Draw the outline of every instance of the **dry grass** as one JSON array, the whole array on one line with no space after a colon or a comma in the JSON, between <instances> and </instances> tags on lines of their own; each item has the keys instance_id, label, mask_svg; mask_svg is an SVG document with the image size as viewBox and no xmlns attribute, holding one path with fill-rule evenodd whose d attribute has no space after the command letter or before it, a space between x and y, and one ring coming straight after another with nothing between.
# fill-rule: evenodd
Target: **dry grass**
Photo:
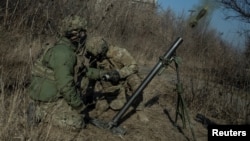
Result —
<instances>
[{"instance_id":1,"label":"dry grass","mask_svg":"<svg viewBox=\"0 0 250 141\"><path fill-rule=\"evenodd\" d=\"M183 59L181 66L181 75L185 90L184 92L188 107L195 113L199 112L214 118L227 120L228 122L236 124L249 123L250 111L250 107L249 103L250 99L248 95L250 90L249 84L250 76L249 72L245 68L244 58L241 53L238 53L220 39L215 30L209 28L206 24L200 25L194 29L187 27L187 22L184 16L178 18L169 10L157 12L155 8L149 5L128 4L127 1L117 0L104 1L99 5L96 4L96 0L71 1L65 0L61 3L47 0L39 1L28 0L22 1L8 0L0 3L0 11L6 15L0 15L1 28L0 75L0 128L2 129L0 133L0 140L26 140L29 138L35 140L49 140L50 133L51 129L50 125L38 127L38 129L33 130L27 127L26 115L26 111L28 103L27 90L33 60L48 38L57 36L56 30L59 22L65 15L76 14L87 18L89 22L89 26L88 30L89 34L98 34L104 36L114 43L126 48L132 53L140 64L150 68L167 49L177 36L181 36L185 40L177 51L177 55ZM6 5L8 1L8 12L5 11ZM175 99L169 100L174 105Z\"/></svg>"}]
</instances>

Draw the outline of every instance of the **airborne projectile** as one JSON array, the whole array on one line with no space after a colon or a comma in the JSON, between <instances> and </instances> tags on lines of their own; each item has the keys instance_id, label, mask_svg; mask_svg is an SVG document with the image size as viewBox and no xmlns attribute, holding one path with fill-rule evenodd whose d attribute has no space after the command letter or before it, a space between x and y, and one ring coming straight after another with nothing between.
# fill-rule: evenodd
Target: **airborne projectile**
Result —
<instances>
[{"instance_id":1,"label":"airborne projectile","mask_svg":"<svg viewBox=\"0 0 250 141\"><path fill-rule=\"evenodd\" d=\"M206 15L208 9L205 7L206 8L202 8L199 12L197 16L196 15L195 19L190 22L190 25L192 28L196 26L197 25L199 20Z\"/></svg>"}]
</instances>

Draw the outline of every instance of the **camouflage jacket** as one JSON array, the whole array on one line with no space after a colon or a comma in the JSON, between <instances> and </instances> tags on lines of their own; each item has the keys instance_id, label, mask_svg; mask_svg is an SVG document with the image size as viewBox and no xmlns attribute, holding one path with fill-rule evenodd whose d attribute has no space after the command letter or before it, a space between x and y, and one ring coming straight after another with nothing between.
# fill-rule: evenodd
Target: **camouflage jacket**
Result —
<instances>
[{"instance_id":1,"label":"camouflage jacket","mask_svg":"<svg viewBox=\"0 0 250 141\"><path fill-rule=\"evenodd\" d=\"M138 65L134 58L132 56L125 48L121 48L117 46L110 46L108 51L107 54L107 58L101 61L96 62L96 67L101 69L110 70L114 70L114 69L118 71L121 78L121 80L119 83L119 85L114 85L109 82L105 81L101 81L96 84L96 89L97 91L110 92L116 91L116 90L121 88L122 87L127 87L127 85L125 86L124 84L129 84L129 83L133 85L135 83L140 83L140 80L138 76L137 77L138 71Z\"/></svg>"},{"instance_id":2,"label":"camouflage jacket","mask_svg":"<svg viewBox=\"0 0 250 141\"><path fill-rule=\"evenodd\" d=\"M97 62L97 66L100 68L109 70L114 69L115 69L119 72L121 79L126 79L129 75L134 74L138 72L138 65L134 58L132 56L125 48L121 48L117 46L110 46L108 51L107 54L107 59L104 60L100 62Z\"/></svg>"},{"instance_id":3,"label":"camouflage jacket","mask_svg":"<svg viewBox=\"0 0 250 141\"><path fill-rule=\"evenodd\" d=\"M52 47L45 51L45 52L35 63L32 70L32 75L31 84L29 88L29 95L32 99L40 101L54 101L60 98L64 98L68 104L75 108L76 108L83 104L79 94L76 89L74 79L74 68L76 64L77 59L75 53L75 48L68 39L62 38L57 42L55 46Z\"/></svg>"}]
</instances>

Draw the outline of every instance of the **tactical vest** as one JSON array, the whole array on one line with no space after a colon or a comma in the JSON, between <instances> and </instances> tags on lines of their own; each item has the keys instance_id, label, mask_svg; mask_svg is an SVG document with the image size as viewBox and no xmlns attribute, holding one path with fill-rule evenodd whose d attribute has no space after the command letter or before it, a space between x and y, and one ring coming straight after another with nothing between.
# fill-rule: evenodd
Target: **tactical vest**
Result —
<instances>
[{"instance_id":1,"label":"tactical vest","mask_svg":"<svg viewBox=\"0 0 250 141\"><path fill-rule=\"evenodd\" d=\"M47 79L54 81L55 81L54 71L46 66L46 65L42 63L43 60L45 55L48 51L48 50L52 48L54 46L49 45L51 46L46 46L46 48L42 50L40 55L36 61L34 62L33 67L31 73L34 77L35 76Z\"/></svg>"}]
</instances>

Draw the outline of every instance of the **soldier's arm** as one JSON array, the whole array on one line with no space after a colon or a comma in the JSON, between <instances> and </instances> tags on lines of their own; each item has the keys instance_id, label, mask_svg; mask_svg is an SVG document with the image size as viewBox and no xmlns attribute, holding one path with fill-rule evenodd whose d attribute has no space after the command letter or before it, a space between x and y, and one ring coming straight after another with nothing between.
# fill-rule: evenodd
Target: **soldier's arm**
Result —
<instances>
[{"instance_id":1,"label":"soldier's arm","mask_svg":"<svg viewBox=\"0 0 250 141\"><path fill-rule=\"evenodd\" d=\"M108 57L109 57L115 61L116 62L122 65L124 67L120 68L117 68L117 70L119 73L121 78L125 78L132 74L137 73L138 71L138 67L137 63L134 58L126 49L117 47L115 47L114 46L113 51L112 51L108 53Z\"/></svg>"}]
</instances>

